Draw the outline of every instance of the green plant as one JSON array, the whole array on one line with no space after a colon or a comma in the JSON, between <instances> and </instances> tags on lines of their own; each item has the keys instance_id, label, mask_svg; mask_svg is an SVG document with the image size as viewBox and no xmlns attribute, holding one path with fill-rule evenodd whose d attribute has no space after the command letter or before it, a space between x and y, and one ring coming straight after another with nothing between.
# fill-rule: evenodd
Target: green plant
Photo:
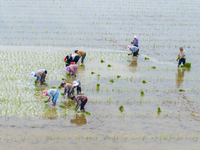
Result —
<instances>
[{"instance_id":1,"label":"green plant","mask_svg":"<svg viewBox=\"0 0 200 150\"><path fill-rule=\"evenodd\" d=\"M70 107L74 106L70 103L69 106Z\"/></svg>"},{"instance_id":2,"label":"green plant","mask_svg":"<svg viewBox=\"0 0 200 150\"><path fill-rule=\"evenodd\" d=\"M111 78L109 82L113 83L115 81L112 79Z\"/></svg>"},{"instance_id":3,"label":"green plant","mask_svg":"<svg viewBox=\"0 0 200 150\"><path fill-rule=\"evenodd\" d=\"M87 111L85 111L85 114L90 115L91 115L91 113Z\"/></svg>"},{"instance_id":4,"label":"green plant","mask_svg":"<svg viewBox=\"0 0 200 150\"><path fill-rule=\"evenodd\" d=\"M101 59L101 63L105 62L105 61Z\"/></svg>"},{"instance_id":5,"label":"green plant","mask_svg":"<svg viewBox=\"0 0 200 150\"><path fill-rule=\"evenodd\" d=\"M180 92L184 92L186 90L180 89L179 90Z\"/></svg>"},{"instance_id":6,"label":"green plant","mask_svg":"<svg viewBox=\"0 0 200 150\"><path fill-rule=\"evenodd\" d=\"M119 110L123 110L125 108L122 106L123 105L119 106Z\"/></svg>"},{"instance_id":7,"label":"green plant","mask_svg":"<svg viewBox=\"0 0 200 150\"><path fill-rule=\"evenodd\" d=\"M158 111L156 112L161 112L160 106L159 108L158 106Z\"/></svg>"},{"instance_id":8,"label":"green plant","mask_svg":"<svg viewBox=\"0 0 200 150\"><path fill-rule=\"evenodd\" d=\"M141 92L140 92L142 96L145 95L143 91L141 89Z\"/></svg>"},{"instance_id":9,"label":"green plant","mask_svg":"<svg viewBox=\"0 0 200 150\"><path fill-rule=\"evenodd\" d=\"M133 45L133 42L130 43Z\"/></svg>"},{"instance_id":10,"label":"green plant","mask_svg":"<svg viewBox=\"0 0 200 150\"><path fill-rule=\"evenodd\" d=\"M147 83L144 79L142 82L143 84Z\"/></svg>"},{"instance_id":11,"label":"green plant","mask_svg":"<svg viewBox=\"0 0 200 150\"><path fill-rule=\"evenodd\" d=\"M97 84L97 87L101 86L99 85L101 84Z\"/></svg>"},{"instance_id":12,"label":"green plant","mask_svg":"<svg viewBox=\"0 0 200 150\"><path fill-rule=\"evenodd\" d=\"M183 65L180 66L182 67L191 68L191 63L186 63Z\"/></svg>"},{"instance_id":13,"label":"green plant","mask_svg":"<svg viewBox=\"0 0 200 150\"><path fill-rule=\"evenodd\" d=\"M51 88L53 89L57 88L53 86Z\"/></svg>"},{"instance_id":14,"label":"green plant","mask_svg":"<svg viewBox=\"0 0 200 150\"><path fill-rule=\"evenodd\" d=\"M148 60L150 59L146 57L143 59Z\"/></svg>"},{"instance_id":15,"label":"green plant","mask_svg":"<svg viewBox=\"0 0 200 150\"><path fill-rule=\"evenodd\" d=\"M65 105L61 105L58 107L65 108Z\"/></svg>"},{"instance_id":16,"label":"green plant","mask_svg":"<svg viewBox=\"0 0 200 150\"><path fill-rule=\"evenodd\" d=\"M154 66L151 68L156 69L156 67Z\"/></svg>"},{"instance_id":17,"label":"green plant","mask_svg":"<svg viewBox=\"0 0 200 150\"><path fill-rule=\"evenodd\" d=\"M130 55L132 54L127 54Z\"/></svg>"},{"instance_id":18,"label":"green plant","mask_svg":"<svg viewBox=\"0 0 200 150\"><path fill-rule=\"evenodd\" d=\"M63 77L62 80L65 80Z\"/></svg>"},{"instance_id":19,"label":"green plant","mask_svg":"<svg viewBox=\"0 0 200 150\"><path fill-rule=\"evenodd\" d=\"M61 89L63 87L59 86L58 85L58 89Z\"/></svg>"},{"instance_id":20,"label":"green plant","mask_svg":"<svg viewBox=\"0 0 200 150\"><path fill-rule=\"evenodd\" d=\"M82 64L79 66L84 67L86 66Z\"/></svg>"},{"instance_id":21,"label":"green plant","mask_svg":"<svg viewBox=\"0 0 200 150\"><path fill-rule=\"evenodd\" d=\"M99 77L100 75L101 74L96 75Z\"/></svg>"},{"instance_id":22,"label":"green plant","mask_svg":"<svg viewBox=\"0 0 200 150\"><path fill-rule=\"evenodd\" d=\"M91 72L91 74L96 74L93 72Z\"/></svg>"},{"instance_id":23,"label":"green plant","mask_svg":"<svg viewBox=\"0 0 200 150\"><path fill-rule=\"evenodd\" d=\"M49 102L47 101L47 100L43 102L45 103Z\"/></svg>"},{"instance_id":24,"label":"green plant","mask_svg":"<svg viewBox=\"0 0 200 150\"><path fill-rule=\"evenodd\" d=\"M175 60L177 61L181 58L179 57Z\"/></svg>"},{"instance_id":25,"label":"green plant","mask_svg":"<svg viewBox=\"0 0 200 150\"><path fill-rule=\"evenodd\" d=\"M120 78L122 76L117 75L117 78Z\"/></svg>"},{"instance_id":26,"label":"green plant","mask_svg":"<svg viewBox=\"0 0 200 150\"><path fill-rule=\"evenodd\" d=\"M67 76L70 76L70 73L68 71Z\"/></svg>"},{"instance_id":27,"label":"green plant","mask_svg":"<svg viewBox=\"0 0 200 150\"><path fill-rule=\"evenodd\" d=\"M62 93L60 94L64 96L66 94Z\"/></svg>"},{"instance_id":28,"label":"green plant","mask_svg":"<svg viewBox=\"0 0 200 150\"><path fill-rule=\"evenodd\" d=\"M111 67L110 63L109 65L108 63L107 67Z\"/></svg>"}]
</instances>

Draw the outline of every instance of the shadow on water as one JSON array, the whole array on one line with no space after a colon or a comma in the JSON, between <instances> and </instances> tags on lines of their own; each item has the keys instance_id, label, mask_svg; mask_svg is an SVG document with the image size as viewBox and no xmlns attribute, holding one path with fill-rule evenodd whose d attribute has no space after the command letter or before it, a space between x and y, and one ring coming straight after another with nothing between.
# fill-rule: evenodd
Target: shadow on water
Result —
<instances>
[{"instance_id":1,"label":"shadow on water","mask_svg":"<svg viewBox=\"0 0 200 150\"><path fill-rule=\"evenodd\" d=\"M70 120L71 125L72 124L76 124L77 126L81 126L87 124L87 120L86 119L85 114L81 114L83 113L80 114L76 114L75 118Z\"/></svg>"},{"instance_id":2,"label":"shadow on water","mask_svg":"<svg viewBox=\"0 0 200 150\"><path fill-rule=\"evenodd\" d=\"M180 87L184 80L185 71L188 71L189 73L190 69L191 68L179 68L176 75L176 84L177 88L181 88Z\"/></svg>"}]
</instances>

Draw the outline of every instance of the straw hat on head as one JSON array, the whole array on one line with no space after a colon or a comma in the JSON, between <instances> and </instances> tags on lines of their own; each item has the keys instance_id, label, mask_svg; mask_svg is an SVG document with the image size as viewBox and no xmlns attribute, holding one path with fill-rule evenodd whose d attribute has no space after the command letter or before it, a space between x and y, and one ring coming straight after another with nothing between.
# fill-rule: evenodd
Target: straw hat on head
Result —
<instances>
[{"instance_id":1,"label":"straw hat on head","mask_svg":"<svg viewBox=\"0 0 200 150\"><path fill-rule=\"evenodd\" d=\"M34 77L35 76L35 72L32 72L31 75L31 77Z\"/></svg>"},{"instance_id":2,"label":"straw hat on head","mask_svg":"<svg viewBox=\"0 0 200 150\"><path fill-rule=\"evenodd\" d=\"M137 35L134 35L134 38L137 38Z\"/></svg>"}]
</instances>

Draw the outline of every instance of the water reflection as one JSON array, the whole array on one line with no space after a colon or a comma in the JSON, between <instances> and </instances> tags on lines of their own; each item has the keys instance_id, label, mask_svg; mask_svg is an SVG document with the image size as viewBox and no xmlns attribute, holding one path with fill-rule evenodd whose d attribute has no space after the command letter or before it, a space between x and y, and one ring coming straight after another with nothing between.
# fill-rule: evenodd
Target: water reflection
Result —
<instances>
[{"instance_id":1,"label":"water reflection","mask_svg":"<svg viewBox=\"0 0 200 150\"><path fill-rule=\"evenodd\" d=\"M131 63L130 64L129 66L136 68L138 64L137 61L137 59L134 59L130 61L130 60L127 61Z\"/></svg>"},{"instance_id":2,"label":"water reflection","mask_svg":"<svg viewBox=\"0 0 200 150\"><path fill-rule=\"evenodd\" d=\"M81 126L86 124L87 122L85 115L86 114L81 114L83 113L79 114L76 114L75 119L71 119L70 122L72 124L76 124L77 126Z\"/></svg>"},{"instance_id":3,"label":"water reflection","mask_svg":"<svg viewBox=\"0 0 200 150\"><path fill-rule=\"evenodd\" d=\"M179 68L177 73L176 76L176 84L177 88L181 88L180 87L182 84L184 80L185 71L190 71L189 67L188 69L186 68Z\"/></svg>"}]
</instances>

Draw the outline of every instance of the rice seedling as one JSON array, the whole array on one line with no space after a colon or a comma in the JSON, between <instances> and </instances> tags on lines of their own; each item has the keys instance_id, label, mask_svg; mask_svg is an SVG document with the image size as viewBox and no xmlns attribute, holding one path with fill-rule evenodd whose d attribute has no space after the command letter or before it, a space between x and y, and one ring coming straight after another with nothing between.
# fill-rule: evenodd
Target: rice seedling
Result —
<instances>
[{"instance_id":1,"label":"rice seedling","mask_svg":"<svg viewBox=\"0 0 200 150\"><path fill-rule=\"evenodd\" d=\"M147 83L144 79L142 82L143 84Z\"/></svg>"},{"instance_id":2,"label":"rice seedling","mask_svg":"<svg viewBox=\"0 0 200 150\"><path fill-rule=\"evenodd\" d=\"M93 72L91 72L91 74L96 74Z\"/></svg>"},{"instance_id":3,"label":"rice seedling","mask_svg":"<svg viewBox=\"0 0 200 150\"><path fill-rule=\"evenodd\" d=\"M53 89L57 88L53 86L51 88Z\"/></svg>"},{"instance_id":4,"label":"rice seedling","mask_svg":"<svg viewBox=\"0 0 200 150\"><path fill-rule=\"evenodd\" d=\"M120 78L122 76L118 75L117 74L117 78Z\"/></svg>"},{"instance_id":5,"label":"rice seedling","mask_svg":"<svg viewBox=\"0 0 200 150\"><path fill-rule=\"evenodd\" d=\"M159 106L157 112L161 112L161 110Z\"/></svg>"},{"instance_id":6,"label":"rice seedling","mask_svg":"<svg viewBox=\"0 0 200 150\"><path fill-rule=\"evenodd\" d=\"M191 68L191 63L185 63L184 65L180 65L182 66L180 67Z\"/></svg>"},{"instance_id":7,"label":"rice seedling","mask_svg":"<svg viewBox=\"0 0 200 150\"><path fill-rule=\"evenodd\" d=\"M151 68L156 69L156 67L154 66Z\"/></svg>"},{"instance_id":8,"label":"rice seedling","mask_svg":"<svg viewBox=\"0 0 200 150\"><path fill-rule=\"evenodd\" d=\"M59 86L58 85L58 89L61 89L63 87Z\"/></svg>"},{"instance_id":9,"label":"rice seedling","mask_svg":"<svg viewBox=\"0 0 200 150\"><path fill-rule=\"evenodd\" d=\"M58 107L65 108L65 105L61 105Z\"/></svg>"},{"instance_id":10,"label":"rice seedling","mask_svg":"<svg viewBox=\"0 0 200 150\"><path fill-rule=\"evenodd\" d=\"M104 63L105 62L102 58L101 61L101 63Z\"/></svg>"},{"instance_id":11,"label":"rice seedling","mask_svg":"<svg viewBox=\"0 0 200 150\"><path fill-rule=\"evenodd\" d=\"M109 65L108 63L107 67L111 67L110 63Z\"/></svg>"},{"instance_id":12,"label":"rice seedling","mask_svg":"<svg viewBox=\"0 0 200 150\"><path fill-rule=\"evenodd\" d=\"M126 55L132 55L130 53Z\"/></svg>"},{"instance_id":13,"label":"rice seedling","mask_svg":"<svg viewBox=\"0 0 200 150\"><path fill-rule=\"evenodd\" d=\"M68 72L67 75L68 76L72 75Z\"/></svg>"},{"instance_id":14,"label":"rice seedling","mask_svg":"<svg viewBox=\"0 0 200 150\"><path fill-rule=\"evenodd\" d=\"M100 77L100 74L96 75L99 77Z\"/></svg>"},{"instance_id":15,"label":"rice seedling","mask_svg":"<svg viewBox=\"0 0 200 150\"><path fill-rule=\"evenodd\" d=\"M62 78L62 80L65 80L65 78Z\"/></svg>"},{"instance_id":16,"label":"rice seedling","mask_svg":"<svg viewBox=\"0 0 200 150\"><path fill-rule=\"evenodd\" d=\"M140 93L142 97L144 95L145 95L143 90L142 89Z\"/></svg>"},{"instance_id":17,"label":"rice seedling","mask_svg":"<svg viewBox=\"0 0 200 150\"><path fill-rule=\"evenodd\" d=\"M66 94L62 93L60 94L63 96Z\"/></svg>"},{"instance_id":18,"label":"rice seedling","mask_svg":"<svg viewBox=\"0 0 200 150\"><path fill-rule=\"evenodd\" d=\"M130 43L133 45L133 42Z\"/></svg>"},{"instance_id":19,"label":"rice seedling","mask_svg":"<svg viewBox=\"0 0 200 150\"><path fill-rule=\"evenodd\" d=\"M47 101L47 100L43 102L45 103L49 102Z\"/></svg>"},{"instance_id":20,"label":"rice seedling","mask_svg":"<svg viewBox=\"0 0 200 150\"><path fill-rule=\"evenodd\" d=\"M112 79L111 78L109 82L113 83L115 81Z\"/></svg>"},{"instance_id":21,"label":"rice seedling","mask_svg":"<svg viewBox=\"0 0 200 150\"><path fill-rule=\"evenodd\" d=\"M143 59L148 60L150 59L146 57Z\"/></svg>"},{"instance_id":22,"label":"rice seedling","mask_svg":"<svg viewBox=\"0 0 200 150\"><path fill-rule=\"evenodd\" d=\"M121 104L121 106L119 106L119 110L122 111L124 110L124 108Z\"/></svg>"},{"instance_id":23,"label":"rice seedling","mask_svg":"<svg viewBox=\"0 0 200 150\"><path fill-rule=\"evenodd\" d=\"M85 111L85 114L90 115L91 115L91 113L87 111Z\"/></svg>"},{"instance_id":24,"label":"rice seedling","mask_svg":"<svg viewBox=\"0 0 200 150\"><path fill-rule=\"evenodd\" d=\"M180 89L179 90L180 92L184 92L186 90Z\"/></svg>"}]
</instances>

